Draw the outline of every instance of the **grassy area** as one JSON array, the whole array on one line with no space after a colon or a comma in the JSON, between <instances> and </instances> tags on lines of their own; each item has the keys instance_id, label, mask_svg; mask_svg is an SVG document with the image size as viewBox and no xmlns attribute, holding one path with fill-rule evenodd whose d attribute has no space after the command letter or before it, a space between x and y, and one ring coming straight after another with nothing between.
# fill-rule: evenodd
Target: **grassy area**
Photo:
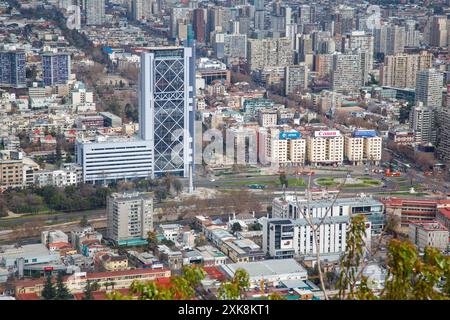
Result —
<instances>
[{"instance_id":1,"label":"grassy area","mask_svg":"<svg viewBox=\"0 0 450 320\"><path fill-rule=\"evenodd\" d=\"M264 185L266 186L281 187L281 185L279 179L272 179L270 180L246 180L236 181L224 182L223 185L244 186L246 186L252 184ZM302 187L306 186L306 184L304 180L300 178L288 178L288 187Z\"/></svg>"},{"instance_id":2,"label":"grassy area","mask_svg":"<svg viewBox=\"0 0 450 320\"><path fill-rule=\"evenodd\" d=\"M377 187L382 185L382 183L380 180L367 177L359 177L357 178L360 182L352 184L346 184L342 187L345 188L362 188L373 187ZM329 177L325 178L319 178L314 181L320 186L328 187L333 186L338 186L340 183L335 180L335 178Z\"/></svg>"}]
</instances>

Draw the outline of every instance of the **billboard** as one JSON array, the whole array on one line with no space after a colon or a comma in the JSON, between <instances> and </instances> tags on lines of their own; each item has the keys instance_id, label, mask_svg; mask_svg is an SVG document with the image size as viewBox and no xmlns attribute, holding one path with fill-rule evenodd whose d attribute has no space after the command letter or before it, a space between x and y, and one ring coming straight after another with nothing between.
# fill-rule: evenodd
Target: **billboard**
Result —
<instances>
[{"instance_id":1,"label":"billboard","mask_svg":"<svg viewBox=\"0 0 450 320\"><path fill-rule=\"evenodd\" d=\"M293 239L284 239L286 240L281 240L280 248L283 249L289 249L293 248Z\"/></svg>"},{"instance_id":2,"label":"billboard","mask_svg":"<svg viewBox=\"0 0 450 320\"><path fill-rule=\"evenodd\" d=\"M301 133L296 131L287 132L283 131L279 133L279 139L283 139L281 140L288 139L297 139L301 138Z\"/></svg>"},{"instance_id":3,"label":"billboard","mask_svg":"<svg viewBox=\"0 0 450 320\"><path fill-rule=\"evenodd\" d=\"M377 132L374 130L356 130L353 132L353 136L356 137L373 137L377 136Z\"/></svg>"},{"instance_id":4,"label":"billboard","mask_svg":"<svg viewBox=\"0 0 450 320\"><path fill-rule=\"evenodd\" d=\"M315 137L336 137L341 135L340 131L336 130L329 130L327 131L315 131Z\"/></svg>"}]
</instances>

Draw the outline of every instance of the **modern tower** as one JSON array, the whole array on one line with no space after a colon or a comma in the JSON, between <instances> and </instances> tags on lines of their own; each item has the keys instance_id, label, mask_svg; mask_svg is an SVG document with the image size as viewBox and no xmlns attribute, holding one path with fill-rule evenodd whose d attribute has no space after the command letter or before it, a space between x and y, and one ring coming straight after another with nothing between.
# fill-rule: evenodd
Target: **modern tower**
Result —
<instances>
[{"instance_id":1,"label":"modern tower","mask_svg":"<svg viewBox=\"0 0 450 320\"><path fill-rule=\"evenodd\" d=\"M25 66L26 60L24 51L0 51L0 86L4 86L19 87L26 85L26 77Z\"/></svg>"},{"instance_id":2,"label":"modern tower","mask_svg":"<svg viewBox=\"0 0 450 320\"><path fill-rule=\"evenodd\" d=\"M442 73L434 69L428 69L426 70L422 70L417 73L416 84L416 103L421 102L424 107L436 108L440 108L442 105L442 97L443 77Z\"/></svg>"},{"instance_id":3,"label":"modern tower","mask_svg":"<svg viewBox=\"0 0 450 320\"><path fill-rule=\"evenodd\" d=\"M47 53L42 55L43 75L44 84L47 86L50 86L62 84L67 84L71 70L71 62L70 55L66 53Z\"/></svg>"},{"instance_id":4,"label":"modern tower","mask_svg":"<svg viewBox=\"0 0 450 320\"><path fill-rule=\"evenodd\" d=\"M190 168L193 164L194 148L194 136L195 76L195 44L191 47L166 47L150 48L141 54L140 90L139 101L140 111L139 115L140 133L141 139L150 141L153 151L153 175L160 176L166 174L178 175L188 177Z\"/></svg>"}]
</instances>

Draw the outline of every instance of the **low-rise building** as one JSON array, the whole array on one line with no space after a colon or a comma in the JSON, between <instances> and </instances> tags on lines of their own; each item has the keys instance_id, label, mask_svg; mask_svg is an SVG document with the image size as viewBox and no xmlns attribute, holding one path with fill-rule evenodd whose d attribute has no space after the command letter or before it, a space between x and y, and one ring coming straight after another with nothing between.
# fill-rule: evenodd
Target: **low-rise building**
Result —
<instances>
[{"instance_id":1,"label":"low-rise building","mask_svg":"<svg viewBox=\"0 0 450 320\"><path fill-rule=\"evenodd\" d=\"M232 278L238 269L244 269L249 275L250 287L260 287L262 282L263 284L269 286L277 286L284 280L306 280L308 276L306 270L297 262L293 259L279 260L274 259L270 260L266 260L254 262L228 264L221 266L221 268L228 278Z\"/></svg>"},{"instance_id":2,"label":"low-rise building","mask_svg":"<svg viewBox=\"0 0 450 320\"><path fill-rule=\"evenodd\" d=\"M440 250L444 250L448 248L449 242L449 231L438 221L434 220L430 222L413 222L409 224L409 238L412 243L414 243L421 251L427 247L432 247L436 248Z\"/></svg>"}]
</instances>

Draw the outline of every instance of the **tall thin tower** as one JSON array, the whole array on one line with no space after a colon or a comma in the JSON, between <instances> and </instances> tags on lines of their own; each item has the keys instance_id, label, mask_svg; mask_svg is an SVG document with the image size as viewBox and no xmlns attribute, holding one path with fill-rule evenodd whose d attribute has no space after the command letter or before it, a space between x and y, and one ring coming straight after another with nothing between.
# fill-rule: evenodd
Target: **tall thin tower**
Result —
<instances>
[{"instance_id":1,"label":"tall thin tower","mask_svg":"<svg viewBox=\"0 0 450 320\"><path fill-rule=\"evenodd\" d=\"M152 166L154 175L158 176L169 174L188 177L194 154L193 146L194 142L194 108L195 90L194 86L195 78L195 61L192 47L159 47L149 49L141 54L140 90L139 99L140 113L139 111L140 137L151 142L153 153Z\"/></svg>"}]
</instances>

